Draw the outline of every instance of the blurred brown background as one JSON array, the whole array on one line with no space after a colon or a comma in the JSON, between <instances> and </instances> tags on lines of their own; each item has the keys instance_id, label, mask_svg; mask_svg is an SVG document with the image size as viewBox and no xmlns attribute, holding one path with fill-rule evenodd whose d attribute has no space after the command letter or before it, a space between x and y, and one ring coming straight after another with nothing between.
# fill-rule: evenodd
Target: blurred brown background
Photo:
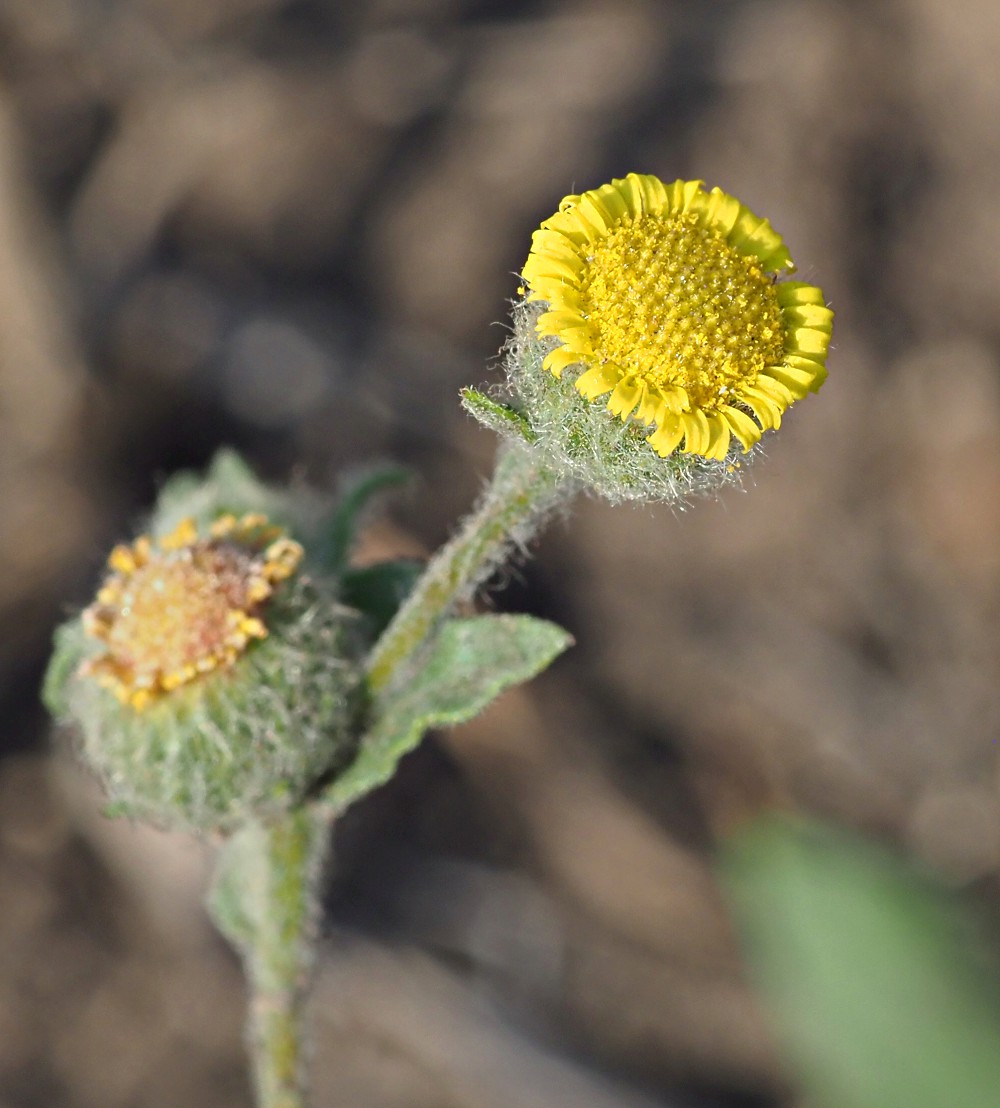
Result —
<instances>
[{"instance_id":1,"label":"blurred brown background","mask_svg":"<svg viewBox=\"0 0 1000 1108\"><path fill-rule=\"evenodd\" d=\"M433 549L475 497L495 444L458 409L459 386L487 382L532 230L564 194L634 170L717 183L772 220L838 314L828 385L795 409L747 488L679 514L586 502L549 532L492 603L562 620L579 646L532 688L508 695L477 723L428 742L393 783L344 820L315 1003L316 1104L370 1108L799 1105L747 980L709 863L714 836L764 804L790 805L878 833L991 902L1000 868L997 749L1000 658L1000 144L1000 8L991 0L501 3L448 0L3 0L0 4L0 972L0 1103L6 1108L245 1106L240 972L200 911L210 847L101 820L99 797L51 735L36 695L53 624L92 590L104 555L175 468L202 465L220 444L234 444L271 480L299 471L331 489L342 466L395 455L422 476L373 539L392 549Z\"/></svg>"}]
</instances>

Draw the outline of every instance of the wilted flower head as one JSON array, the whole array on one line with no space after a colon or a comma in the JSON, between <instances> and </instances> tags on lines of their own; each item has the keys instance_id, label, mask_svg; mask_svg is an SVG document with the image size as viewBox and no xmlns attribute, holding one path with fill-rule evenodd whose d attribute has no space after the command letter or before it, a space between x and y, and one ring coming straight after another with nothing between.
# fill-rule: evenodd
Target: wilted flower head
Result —
<instances>
[{"instance_id":1,"label":"wilted flower head","mask_svg":"<svg viewBox=\"0 0 1000 1108\"><path fill-rule=\"evenodd\" d=\"M769 223L717 188L705 193L700 181L665 183L650 175L631 174L597 189L563 199L558 212L541 224L523 271L530 299L546 305L536 321L537 335L550 342L542 366L557 378L573 366L576 390L589 402L608 395L607 410L624 421L636 420L652 429L646 441L663 458L677 451L717 461L727 459L733 438L747 452L766 430L779 427L784 410L823 383L833 315L818 288L799 282L776 282L779 272L793 268L787 249Z\"/></svg>"},{"instance_id":2,"label":"wilted flower head","mask_svg":"<svg viewBox=\"0 0 1000 1108\"><path fill-rule=\"evenodd\" d=\"M230 513L218 518L205 536L199 536L195 520L188 516L159 541L143 534L130 545L117 545L107 560L110 572L92 604L82 614L84 630L104 645L105 652L84 662L81 671L113 691L119 700L139 711L157 698L218 668L230 666L252 641L268 637L264 607L278 585L294 573L303 557L302 546L288 538L263 515L247 513L238 519Z\"/></svg>"},{"instance_id":3,"label":"wilted flower head","mask_svg":"<svg viewBox=\"0 0 1000 1108\"><path fill-rule=\"evenodd\" d=\"M107 574L91 604L59 630L46 684L46 700L55 714L78 726L82 756L101 777L117 810L158 823L200 830L230 830L253 818L267 819L299 802L322 776L337 769L354 752L362 699L358 613L338 600L339 582L307 559L308 549L251 505L262 504L291 522L316 515L310 498L261 486L237 458L221 454L204 480L182 473L166 485L144 535L111 551Z\"/></svg>"}]
</instances>

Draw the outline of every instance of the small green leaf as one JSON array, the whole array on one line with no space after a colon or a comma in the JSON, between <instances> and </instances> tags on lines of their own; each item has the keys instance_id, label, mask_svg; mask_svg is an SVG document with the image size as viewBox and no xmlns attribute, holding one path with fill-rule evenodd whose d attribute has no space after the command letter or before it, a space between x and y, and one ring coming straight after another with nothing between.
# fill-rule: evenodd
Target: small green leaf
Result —
<instances>
[{"instance_id":1,"label":"small green leaf","mask_svg":"<svg viewBox=\"0 0 1000 1108\"><path fill-rule=\"evenodd\" d=\"M327 534L326 547L322 552L322 561L331 572L338 573L347 565L356 535L361 525L363 515L376 495L390 488L396 487L408 481L412 476L409 470L395 465L384 465L354 476L341 495Z\"/></svg>"},{"instance_id":2,"label":"small green leaf","mask_svg":"<svg viewBox=\"0 0 1000 1108\"><path fill-rule=\"evenodd\" d=\"M217 484L220 489L231 491L235 495L243 494L251 496L255 495L260 483L253 470L238 452L231 448L222 447L216 452L211 461L206 475L207 479Z\"/></svg>"},{"instance_id":3,"label":"small green leaf","mask_svg":"<svg viewBox=\"0 0 1000 1108\"><path fill-rule=\"evenodd\" d=\"M266 854L266 834L262 826L252 821L224 842L217 856L215 871L206 901L206 906L216 926L237 951L251 951L258 931L266 893L265 872L259 860Z\"/></svg>"},{"instance_id":4,"label":"small green leaf","mask_svg":"<svg viewBox=\"0 0 1000 1108\"><path fill-rule=\"evenodd\" d=\"M500 434L515 434L527 441L533 441L536 436L527 420L518 412L506 405L496 402L478 390L471 388L464 388L461 393L462 406L482 424Z\"/></svg>"},{"instance_id":5,"label":"small green leaf","mask_svg":"<svg viewBox=\"0 0 1000 1108\"><path fill-rule=\"evenodd\" d=\"M501 692L538 674L572 643L571 635L555 624L524 615L488 615L447 621L409 682L387 694L378 708L374 725L362 741L355 761L330 785L323 800L338 813L393 776L402 757L417 746L428 728L458 724L476 716Z\"/></svg>"},{"instance_id":6,"label":"small green leaf","mask_svg":"<svg viewBox=\"0 0 1000 1108\"><path fill-rule=\"evenodd\" d=\"M66 719L70 714L70 685L86 655L85 637L81 621L75 618L59 627L54 634L54 650L43 681L42 700L51 715L57 719Z\"/></svg>"},{"instance_id":7,"label":"small green leaf","mask_svg":"<svg viewBox=\"0 0 1000 1108\"><path fill-rule=\"evenodd\" d=\"M423 562L414 559L400 559L346 571L343 577L340 597L344 603L366 615L371 620L373 637L380 635L408 595L424 568Z\"/></svg>"},{"instance_id":8,"label":"small green leaf","mask_svg":"<svg viewBox=\"0 0 1000 1108\"><path fill-rule=\"evenodd\" d=\"M203 475L193 471L185 470L174 473L164 482L157 499L157 513L181 517L185 514L198 515L203 503L212 502L211 508L220 512L225 504L238 513L253 509L260 510L260 501L267 491L246 462L236 451L229 448L221 448L216 452Z\"/></svg>"},{"instance_id":9,"label":"small green leaf","mask_svg":"<svg viewBox=\"0 0 1000 1108\"><path fill-rule=\"evenodd\" d=\"M257 985L280 990L294 984L311 957L311 943L316 920L322 860L327 852L329 826L324 816L303 806L266 825L251 820L225 841L218 855L215 874L205 903L218 929L244 957Z\"/></svg>"},{"instance_id":10,"label":"small green leaf","mask_svg":"<svg viewBox=\"0 0 1000 1108\"><path fill-rule=\"evenodd\" d=\"M231 449L222 447L214 456L204 474L186 470L177 472L170 476L161 488L155 507L144 529L158 535L168 534L183 518L192 517L200 527L205 529L220 515L227 512L239 516L249 512L263 512L273 522L297 531L300 513L296 504L299 497L262 483L239 454Z\"/></svg>"},{"instance_id":11,"label":"small green leaf","mask_svg":"<svg viewBox=\"0 0 1000 1108\"><path fill-rule=\"evenodd\" d=\"M772 818L729 843L721 867L746 944L749 961L807 1099L818 1108L934 1108L996 1104L1000 1085L1000 986L975 948L974 929L954 899L870 842L819 826Z\"/></svg>"}]
</instances>

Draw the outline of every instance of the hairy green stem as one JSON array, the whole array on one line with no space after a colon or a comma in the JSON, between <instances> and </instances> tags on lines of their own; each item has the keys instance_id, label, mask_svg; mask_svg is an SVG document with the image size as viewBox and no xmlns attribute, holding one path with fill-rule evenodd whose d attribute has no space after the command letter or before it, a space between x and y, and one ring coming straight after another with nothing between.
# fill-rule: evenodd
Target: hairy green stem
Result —
<instances>
[{"instance_id":1,"label":"hairy green stem","mask_svg":"<svg viewBox=\"0 0 1000 1108\"><path fill-rule=\"evenodd\" d=\"M305 1108L302 1073L302 1032L298 998L289 993L267 994L256 992L250 1003L248 1031L259 1108Z\"/></svg>"},{"instance_id":2,"label":"hairy green stem","mask_svg":"<svg viewBox=\"0 0 1000 1108\"><path fill-rule=\"evenodd\" d=\"M374 648L368 662L368 686L376 697L392 684L405 679L413 661L457 603L469 598L500 564L511 546L525 546L555 509L575 492L575 487L544 465L530 448L519 443L502 446L493 478L470 516L463 523L454 537L439 550Z\"/></svg>"},{"instance_id":3,"label":"hairy green stem","mask_svg":"<svg viewBox=\"0 0 1000 1108\"><path fill-rule=\"evenodd\" d=\"M225 846L209 905L216 923L242 955L250 992L247 1036L259 1108L305 1108L304 1020L303 1007L313 963L318 919L319 882L329 843L329 822L327 814L305 807L293 810L276 823L247 825Z\"/></svg>"},{"instance_id":4,"label":"hairy green stem","mask_svg":"<svg viewBox=\"0 0 1000 1108\"><path fill-rule=\"evenodd\" d=\"M264 864L267 868L270 910L262 914L254 946L245 957L251 991L248 1034L260 1108L302 1108L305 1075L303 1060L304 1038L303 1015L304 992L312 962L315 933L314 875L317 831L307 811L295 811L282 822L268 829Z\"/></svg>"}]
</instances>

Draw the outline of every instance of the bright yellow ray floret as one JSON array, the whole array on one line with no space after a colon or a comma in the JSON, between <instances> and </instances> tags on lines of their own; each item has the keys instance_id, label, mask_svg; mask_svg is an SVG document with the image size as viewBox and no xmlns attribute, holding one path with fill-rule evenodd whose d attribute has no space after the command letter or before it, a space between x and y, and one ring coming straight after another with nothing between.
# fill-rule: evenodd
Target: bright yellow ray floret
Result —
<instances>
[{"instance_id":1,"label":"bright yellow ray floret","mask_svg":"<svg viewBox=\"0 0 1000 1108\"><path fill-rule=\"evenodd\" d=\"M130 545L117 545L107 560L110 573L82 618L86 633L102 642L106 652L84 663L82 671L113 691L121 701L140 711L153 700L205 674L232 664L251 642L268 636L261 609L279 583L295 573L304 551L263 516L254 514L238 518L229 514L216 519L207 537L200 537L194 519L184 519L170 533L156 540L143 535Z\"/></svg>"},{"instance_id":2,"label":"bright yellow ray floret","mask_svg":"<svg viewBox=\"0 0 1000 1108\"><path fill-rule=\"evenodd\" d=\"M568 367L581 367L574 386L589 401L608 395L607 410L624 421L634 417L654 428L647 441L661 457L679 451L719 460L726 458L734 437L747 452L767 429L777 428L788 406L823 384L833 316L818 287L774 278L783 270L794 270L787 248L769 223L717 188L706 193L700 181L678 181L668 185L651 175L632 174L591 191L567 197L535 233L522 275L532 299L548 306L537 321L539 335L558 340L542 364L558 378Z\"/></svg>"}]
</instances>

